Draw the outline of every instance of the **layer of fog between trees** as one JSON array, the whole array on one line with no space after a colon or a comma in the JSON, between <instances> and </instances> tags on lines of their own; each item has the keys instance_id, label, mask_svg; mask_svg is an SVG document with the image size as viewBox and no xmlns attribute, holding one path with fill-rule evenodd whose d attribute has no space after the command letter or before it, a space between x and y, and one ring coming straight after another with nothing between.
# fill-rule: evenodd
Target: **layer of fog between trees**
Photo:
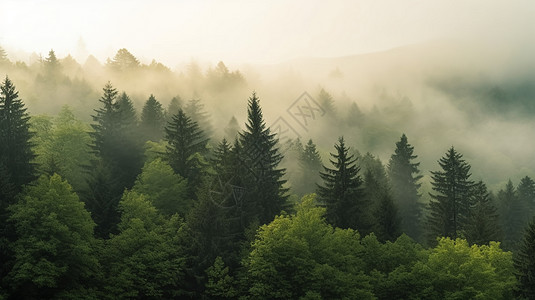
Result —
<instances>
[{"instance_id":1,"label":"layer of fog between trees","mask_svg":"<svg viewBox=\"0 0 535 300\"><path fill-rule=\"evenodd\" d=\"M380 53L334 58L311 58L294 60L272 65L226 65L222 62L210 64L191 60L177 67L168 67L155 60L142 63L135 56L135 49L128 49L105 61L99 61L91 55L77 62L72 56L57 57L58 73L51 76L45 65L50 53L37 54L13 53L5 51L0 71L3 77L7 72L16 85L31 115L56 115L63 105L69 105L78 117L88 122L105 83L110 80L119 91L125 91L133 101L138 114L151 93L166 108L173 97L177 97L185 103L192 99L198 99L208 114L215 142L224 136L224 130L233 116L243 128L246 115L246 100L254 90L260 98L266 120L270 126L281 116L288 121L303 142L313 138L324 161L337 137L343 135L351 148L363 154L370 152L386 163L401 133L407 134L419 158L423 175L422 196L426 197L429 190L429 171L437 169L436 160L451 146L455 146L472 166L473 180L485 180L491 190L496 191L504 186L508 179L518 182L524 175L532 176L535 165L531 155L535 149L531 139L534 122L529 116L535 111L535 85L530 67L534 63L524 55L470 44L458 44L451 42L437 42L427 44L407 46ZM287 110L303 92L307 92L329 112L310 121L305 128L295 123ZM326 107L318 98L322 89L332 97L332 108ZM116 58L123 61L121 65L112 65ZM294 166L286 162L290 174ZM16 60L11 57L22 58L26 54L26 60Z\"/></svg>"}]
</instances>

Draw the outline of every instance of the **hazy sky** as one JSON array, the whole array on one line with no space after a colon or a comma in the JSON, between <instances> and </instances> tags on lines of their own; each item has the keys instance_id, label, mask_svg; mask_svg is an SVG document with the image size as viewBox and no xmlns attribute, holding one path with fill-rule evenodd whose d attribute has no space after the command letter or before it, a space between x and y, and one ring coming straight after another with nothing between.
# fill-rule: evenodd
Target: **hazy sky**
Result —
<instances>
[{"instance_id":1,"label":"hazy sky","mask_svg":"<svg viewBox=\"0 0 535 300\"><path fill-rule=\"evenodd\" d=\"M70 53L76 57L83 53L78 45L81 38L88 53L95 54L100 61L111 56L120 48L126 48L143 61L148 62L154 58L171 66L192 59L212 61L263 63L273 63L300 57L332 57L384 50L398 46L446 38L477 39L490 39L502 43L535 38L535 1L443 0L439 1L417 0L365 1L348 0L318 1L256 1L252 0L188 1L175 0L127 1L94 0L88 1L56 0L0 0L0 43L5 49L40 53L45 55L52 47L60 57Z\"/></svg>"}]
</instances>

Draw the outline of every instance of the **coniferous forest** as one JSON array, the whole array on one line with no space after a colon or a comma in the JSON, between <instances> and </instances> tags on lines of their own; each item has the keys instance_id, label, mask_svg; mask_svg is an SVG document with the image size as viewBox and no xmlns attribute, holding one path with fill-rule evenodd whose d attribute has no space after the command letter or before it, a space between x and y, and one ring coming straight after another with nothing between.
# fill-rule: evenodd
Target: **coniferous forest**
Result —
<instances>
[{"instance_id":1,"label":"coniferous forest","mask_svg":"<svg viewBox=\"0 0 535 300\"><path fill-rule=\"evenodd\" d=\"M28 299L535 299L535 168L533 136L535 105L535 62L528 42L509 46L457 41L406 42L402 46L351 55L352 45L380 38L389 25L407 29L401 19L386 20L387 12L366 13L364 0L353 21L371 15L379 22L360 27L378 34L342 40L345 28L353 26L347 15L355 6L321 5L325 18L302 18L317 15L319 8L275 4L277 17L287 24L257 25L272 18L273 11L259 4L242 4L251 15L236 24L235 1L208 5L197 11L189 11L193 4L165 4L185 8L182 12L159 11L158 20L139 14L140 2L126 8L136 21L134 30L124 15L105 14L88 23L95 27L109 17L122 28L106 28L124 47L114 47L107 55L91 54L81 38L72 56L59 45L42 53L13 46L8 34L0 33L0 299ZM334 55L297 55L273 64L214 61L192 58L173 66L169 59L147 59L180 42L183 49L195 49L188 40L190 29L207 50L212 41L200 37L212 36L219 46L198 56L228 51L225 45L240 53L274 55L301 43L310 49L343 48ZM216 26L203 27L191 16L202 16L208 7L219 7L219 14L234 11ZM153 31L143 47L130 46L125 40L143 39L154 24L174 25L180 19L184 35L171 38L172 26ZM0 28L11 21L7 13L18 5L0 3ZM23 18L21 22L49 37L48 25ZM44 15L68 17L77 29L68 4L63 12L43 11ZM325 39L318 43L303 32L307 31ZM471 22L477 23L477 11L468 9ZM455 22L463 22L463 13L454 10ZM263 34L246 41L246 31ZM406 7L407 19L419 7ZM284 39L285 34L298 34L298 40ZM234 38L233 31L242 32L244 39ZM493 39L508 31L499 31L492 31ZM444 17L453 12L442 6ZM210 11L210 17L219 20L218 13ZM184 52L169 55L183 59ZM165 43L151 43L164 36ZM198 17L208 24L214 20Z\"/></svg>"}]
</instances>

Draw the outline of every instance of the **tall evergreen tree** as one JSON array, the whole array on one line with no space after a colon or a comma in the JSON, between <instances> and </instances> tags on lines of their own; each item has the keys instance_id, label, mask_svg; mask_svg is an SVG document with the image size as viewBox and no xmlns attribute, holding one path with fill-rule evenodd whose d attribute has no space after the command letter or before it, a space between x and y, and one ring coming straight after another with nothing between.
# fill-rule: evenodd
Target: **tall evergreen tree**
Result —
<instances>
[{"instance_id":1,"label":"tall evergreen tree","mask_svg":"<svg viewBox=\"0 0 535 300\"><path fill-rule=\"evenodd\" d=\"M514 265L518 282L518 288L517 292L522 299L535 299L535 217L529 224L524 231L523 239L520 245L519 250L514 257Z\"/></svg>"},{"instance_id":2,"label":"tall evergreen tree","mask_svg":"<svg viewBox=\"0 0 535 300\"><path fill-rule=\"evenodd\" d=\"M135 132L137 119L131 101L125 93L117 97L118 93L109 81L103 89L103 95L99 100L102 104L101 108L95 109L96 114L92 116L94 121L91 125L94 131L90 133L93 138L92 148L99 159L92 163L88 185L88 189L84 195L84 199L97 225L96 230L101 237L108 237L109 232L115 232L119 217L117 205L125 188L131 188L142 167L142 148L138 137Z\"/></svg>"},{"instance_id":3,"label":"tall evergreen tree","mask_svg":"<svg viewBox=\"0 0 535 300\"><path fill-rule=\"evenodd\" d=\"M318 192L319 199L326 208L326 219L336 227L345 228L368 231L371 227L369 213L370 204L364 196L362 189L362 181L359 173L360 169L356 164L356 159L353 155L349 155L349 149L345 144L343 137L340 137L335 147L336 153L330 153L332 158L330 161L334 168L329 168L324 166L324 172L319 172L324 184L318 186L317 194Z\"/></svg>"},{"instance_id":4,"label":"tall evergreen tree","mask_svg":"<svg viewBox=\"0 0 535 300\"><path fill-rule=\"evenodd\" d=\"M266 125L257 95L253 93L248 102L248 116L245 131L241 132L239 138L240 147L238 157L241 161L241 165L246 171L240 174L242 176L247 189L244 198L244 208L248 217L248 223L255 219L261 224L265 224L271 221L278 214L285 205L287 197L285 194L288 190L282 186L286 182L283 178L286 170L278 167L283 157L277 146L278 140Z\"/></svg>"},{"instance_id":5,"label":"tall evergreen tree","mask_svg":"<svg viewBox=\"0 0 535 300\"><path fill-rule=\"evenodd\" d=\"M300 154L298 160L300 175L295 189L298 194L301 195L314 192L314 187L320 183L321 179L319 173L322 169L322 163L321 158L312 139L309 140Z\"/></svg>"},{"instance_id":6,"label":"tall evergreen tree","mask_svg":"<svg viewBox=\"0 0 535 300\"><path fill-rule=\"evenodd\" d=\"M6 76L5 80L0 86L0 162L15 188L18 192L23 185L28 183L34 179L34 171L35 167L31 162L35 156L32 150L32 144L30 141L32 134L29 130L29 120L30 118L22 101L19 97L14 85L10 79Z\"/></svg>"},{"instance_id":7,"label":"tall evergreen tree","mask_svg":"<svg viewBox=\"0 0 535 300\"><path fill-rule=\"evenodd\" d=\"M232 117L224 130L225 138L229 140L230 141L234 140L238 135L238 134L241 129L238 123L236 118L233 115Z\"/></svg>"},{"instance_id":8,"label":"tall evergreen tree","mask_svg":"<svg viewBox=\"0 0 535 300\"><path fill-rule=\"evenodd\" d=\"M174 97L173 97L170 102L167 108L165 113L167 122L170 122L173 116L177 114L179 109L182 108L183 104L183 100L178 95Z\"/></svg>"},{"instance_id":9,"label":"tall evergreen tree","mask_svg":"<svg viewBox=\"0 0 535 300\"><path fill-rule=\"evenodd\" d=\"M157 101L155 97L151 94L148 100L146 101L142 111L141 118L141 129L144 135L144 140L159 141L163 137L164 133L164 126L165 120L164 115L164 111L161 104Z\"/></svg>"},{"instance_id":10,"label":"tall evergreen tree","mask_svg":"<svg viewBox=\"0 0 535 300\"><path fill-rule=\"evenodd\" d=\"M10 64L10 62L7 56L7 54L5 50L0 46L0 66L5 66Z\"/></svg>"},{"instance_id":11,"label":"tall evergreen tree","mask_svg":"<svg viewBox=\"0 0 535 300\"><path fill-rule=\"evenodd\" d=\"M420 235L420 230L421 204L419 203L420 195L417 190L422 186L418 182L422 177L418 168L420 163L413 162L417 157L414 153L414 147L409 144L406 136L404 133L398 143L397 141L395 152L391 157L388 166L388 173L392 190L392 197L398 208L401 221L401 230L414 239L417 239Z\"/></svg>"},{"instance_id":12,"label":"tall evergreen tree","mask_svg":"<svg viewBox=\"0 0 535 300\"><path fill-rule=\"evenodd\" d=\"M324 109L327 116L331 118L336 118L337 113L335 107L333 98L330 93L329 93L324 89L322 88L319 93L318 98L319 103L323 109Z\"/></svg>"},{"instance_id":13,"label":"tall evergreen tree","mask_svg":"<svg viewBox=\"0 0 535 300\"><path fill-rule=\"evenodd\" d=\"M504 235L504 247L511 249L516 249L521 239L521 233L526 223L525 219L523 217L527 208L524 203L520 201L511 179L509 180L504 188L498 192L498 198L500 211L499 212Z\"/></svg>"},{"instance_id":14,"label":"tall evergreen tree","mask_svg":"<svg viewBox=\"0 0 535 300\"><path fill-rule=\"evenodd\" d=\"M522 178L517 188L517 193L519 200L526 208L522 216L526 223L527 224L531 218L535 215L535 182L528 176L524 176L526 177Z\"/></svg>"},{"instance_id":15,"label":"tall evergreen tree","mask_svg":"<svg viewBox=\"0 0 535 300\"><path fill-rule=\"evenodd\" d=\"M204 164L202 155L206 153L206 147L208 140L196 122L195 122L180 109L165 129L166 137L168 144L166 148L166 157L170 165L176 173L187 179L190 189L190 197L194 194L201 181L200 174Z\"/></svg>"},{"instance_id":16,"label":"tall evergreen tree","mask_svg":"<svg viewBox=\"0 0 535 300\"><path fill-rule=\"evenodd\" d=\"M497 209L493 204L486 186L481 180L474 185L472 199L472 204L469 221L464 232L465 237L470 244L488 245L490 241L499 241L501 238L501 229L499 225L499 217L497 213Z\"/></svg>"},{"instance_id":17,"label":"tall evergreen tree","mask_svg":"<svg viewBox=\"0 0 535 300\"><path fill-rule=\"evenodd\" d=\"M452 146L438 162L443 171L438 171L432 172L432 188L436 193L429 193L432 199L429 204L429 208L430 212L428 217L429 233L433 241L438 236L457 238L461 232L465 229L468 221L473 183L470 179L470 166Z\"/></svg>"},{"instance_id":18,"label":"tall evergreen tree","mask_svg":"<svg viewBox=\"0 0 535 300\"><path fill-rule=\"evenodd\" d=\"M192 119L192 121L196 122L201 130L203 131L205 136L209 138L213 135L213 128L210 122L210 115L204 110L204 106L199 99L190 99L184 109L184 113Z\"/></svg>"}]
</instances>

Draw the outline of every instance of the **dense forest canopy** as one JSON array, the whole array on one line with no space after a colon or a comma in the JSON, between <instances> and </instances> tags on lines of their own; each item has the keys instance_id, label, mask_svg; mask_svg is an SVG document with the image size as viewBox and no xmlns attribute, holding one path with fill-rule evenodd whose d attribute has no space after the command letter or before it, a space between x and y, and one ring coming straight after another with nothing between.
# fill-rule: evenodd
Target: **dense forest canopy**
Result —
<instances>
[{"instance_id":1,"label":"dense forest canopy","mask_svg":"<svg viewBox=\"0 0 535 300\"><path fill-rule=\"evenodd\" d=\"M532 298L535 292L533 274L535 246L535 170L533 133L535 106L535 74L530 64L503 66L508 57L498 52L476 55L465 46L439 42L403 47L383 52L348 57L299 59L275 65L202 64L193 60L180 67L169 67L155 59L137 58L134 49L119 48L115 55L102 62L90 55L79 61L70 55L58 56L54 50L20 60L0 46L0 274L0 299L66 298L111 299L193 298L308 299L491 299ZM471 63L453 67L458 60Z\"/></svg>"}]
</instances>

